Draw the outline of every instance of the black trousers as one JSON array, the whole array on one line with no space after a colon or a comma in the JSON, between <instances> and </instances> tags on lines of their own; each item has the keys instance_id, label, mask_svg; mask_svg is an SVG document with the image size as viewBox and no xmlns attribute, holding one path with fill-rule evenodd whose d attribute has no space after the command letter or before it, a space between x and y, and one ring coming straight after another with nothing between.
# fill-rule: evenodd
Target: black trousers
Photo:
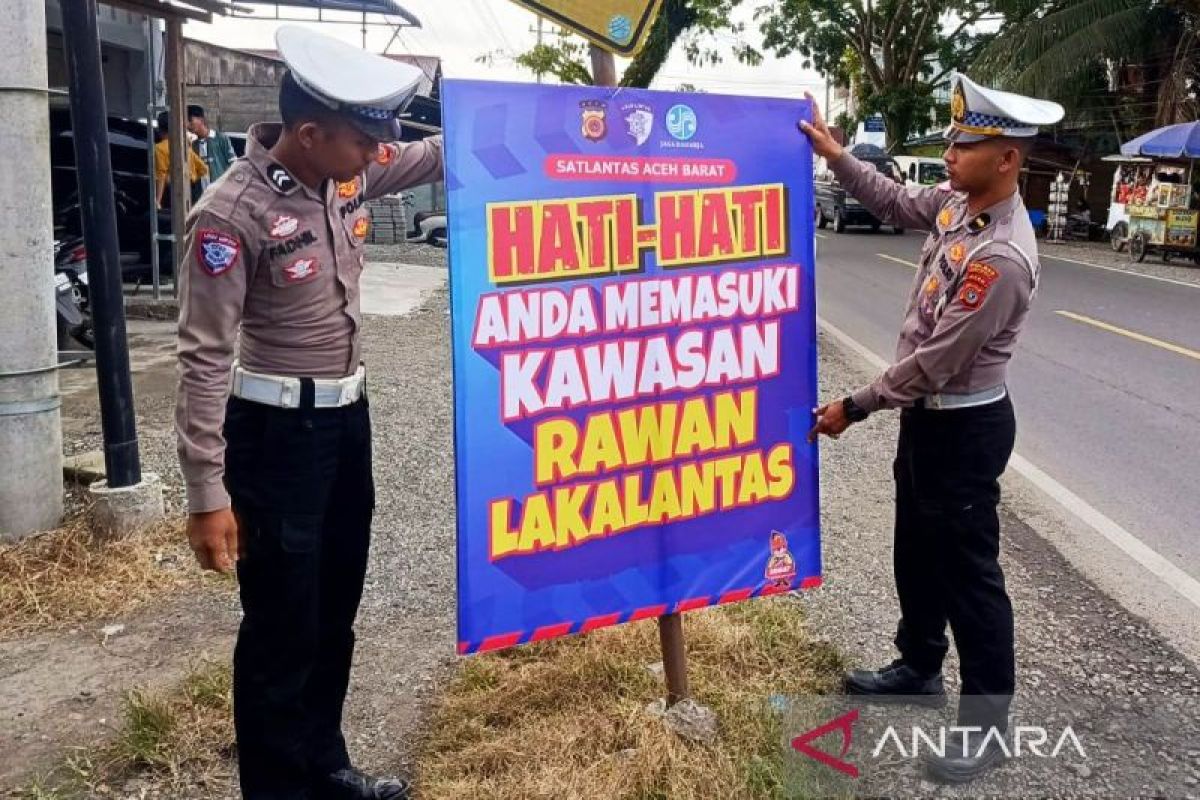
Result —
<instances>
[{"instance_id":1,"label":"black trousers","mask_svg":"<svg viewBox=\"0 0 1200 800\"><path fill-rule=\"evenodd\" d=\"M350 764L341 728L342 710L349 678L354 642L353 625L360 601L367 562L374 497L369 410L366 399L342 408L313 410L311 382L306 382L301 410L278 409L235 398L229 401L226 420L226 481L244 539L244 553L237 566L243 615L234 655L234 711L243 797L253 800L297 800L308 797L312 779Z\"/></svg>"},{"instance_id":2,"label":"black trousers","mask_svg":"<svg viewBox=\"0 0 1200 800\"><path fill-rule=\"evenodd\" d=\"M894 567L901 612L895 643L905 663L922 672L938 673L948 648L946 628L949 623L959 653L963 695L959 707L960 724L1005 727L1015 679L1013 613L999 562L999 481L1014 447L1015 420L1011 401L1007 398L984 406L953 410L906 409L902 412L898 451L894 466L896 492Z\"/></svg>"}]
</instances>

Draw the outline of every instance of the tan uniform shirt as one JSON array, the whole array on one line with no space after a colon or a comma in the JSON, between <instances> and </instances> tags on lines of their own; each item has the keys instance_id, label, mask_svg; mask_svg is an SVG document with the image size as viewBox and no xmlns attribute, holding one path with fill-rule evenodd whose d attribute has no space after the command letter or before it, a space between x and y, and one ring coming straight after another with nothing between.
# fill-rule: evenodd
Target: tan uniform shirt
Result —
<instances>
[{"instance_id":1,"label":"tan uniform shirt","mask_svg":"<svg viewBox=\"0 0 1200 800\"><path fill-rule=\"evenodd\" d=\"M897 348L895 363L871 384L853 393L854 402L867 411L910 406L918 399L935 394L970 394L1005 384L1007 368L1036 287L1039 271L1034 230L1018 193L975 215L969 215L966 194L952 192L946 183L935 187L906 188L847 154L829 165L846 191L886 223L930 230L921 254Z\"/></svg>"},{"instance_id":2,"label":"tan uniform shirt","mask_svg":"<svg viewBox=\"0 0 1200 800\"><path fill-rule=\"evenodd\" d=\"M198 202L187 219L180 277L179 357L180 379L176 417L179 453L191 513L226 508L230 502L223 483L225 442L222 431L234 356L249 371L293 377L338 378L354 373L360 361L360 277L363 267L363 244L371 222L364 201L440 179L443 161L441 136L419 142L382 145L376 160L361 176L340 185L330 180L317 192L299 183L268 153L282 131L278 124L256 124L249 132L246 158L238 160Z\"/></svg>"}]
</instances>

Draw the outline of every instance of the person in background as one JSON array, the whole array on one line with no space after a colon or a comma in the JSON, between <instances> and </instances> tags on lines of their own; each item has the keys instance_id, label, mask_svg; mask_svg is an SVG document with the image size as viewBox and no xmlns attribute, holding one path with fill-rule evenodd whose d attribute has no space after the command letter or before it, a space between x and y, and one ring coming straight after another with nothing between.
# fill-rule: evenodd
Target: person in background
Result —
<instances>
[{"instance_id":1,"label":"person in background","mask_svg":"<svg viewBox=\"0 0 1200 800\"><path fill-rule=\"evenodd\" d=\"M196 105L189 105L187 109L188 129L196 138L192 145L198 155L206 164L209 170L208 183L214 183L226 172L237 157L228 136L210 126L207 121L203 107Z\"/></svg>"},{"instance_id":2,"label":"person in background","mask_svg":"<svg viewBox=\"0 0 1200 800\"><path fill-rule=\"evenodd\" d=\"M169 124L168 114L164 112L158 115L157 120L155 156L156 207L162 210L170 175ZM202 189L201 180L209 175L209 167L189 147L187 169L191 186L193 203L198 199Z\"/></svg>"}]
</instances>

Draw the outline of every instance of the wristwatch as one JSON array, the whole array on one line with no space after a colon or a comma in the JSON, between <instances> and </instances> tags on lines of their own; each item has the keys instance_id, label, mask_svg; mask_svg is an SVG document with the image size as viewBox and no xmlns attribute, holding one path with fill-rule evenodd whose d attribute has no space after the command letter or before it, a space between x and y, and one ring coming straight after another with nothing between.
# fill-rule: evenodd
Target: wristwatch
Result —
<instances>
[{"instance_id":1,"label":"wristwatch","mask_svg":"<svg viewBox=\"0 0 1200 800\"><path fill-rule=\"evenodd\" d=\"M852 423L858 423L868 418L870 412L865 410L855 403L852 396L847 396L842 402L844 412L847 419Z\"/></svg>"}]
</instances>

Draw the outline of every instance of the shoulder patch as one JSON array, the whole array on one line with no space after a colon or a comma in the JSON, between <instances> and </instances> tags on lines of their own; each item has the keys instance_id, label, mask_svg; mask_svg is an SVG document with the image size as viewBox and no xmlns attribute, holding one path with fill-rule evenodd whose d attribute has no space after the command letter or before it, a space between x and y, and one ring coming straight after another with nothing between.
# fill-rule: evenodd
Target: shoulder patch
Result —
<instances>
[{"instance_id":1,"label":"shoulder patch","mask_svg":"<svg viewBox=\"0 0 1200 800\"><path fill-rule=\"evenodd\" d=\"M992 266L983 262L976 261L969 264L964 274L963 281L958 296L959 301L970 310L975 310L983 303L990 288L1000 278L1000 273Z\"/></svg>"},{"instance_id":2,"label":"shoulder patch","mask_svg":"<svg viewBox=\"0 0 1200 800\"><path fill-rule=\"evenodd\" d=\"M398 153L398 148L395 144L389 143L380 144L376 157L376 163L382 166L386 166L392 162L396 157Z\"/></svg>"},{"instance_id":3,"label":"shoulder patch","mask_svg":"<svg viewBox=\"0 0 1200 800\"><path fill-rule=\"evenodd\" d=\"M218 276L228 271L236 264L240 254L241 245L237 237L216 229L201 229L196 235L196 255L198 263L210 276Z\"/></svg>"}]
</instances>

